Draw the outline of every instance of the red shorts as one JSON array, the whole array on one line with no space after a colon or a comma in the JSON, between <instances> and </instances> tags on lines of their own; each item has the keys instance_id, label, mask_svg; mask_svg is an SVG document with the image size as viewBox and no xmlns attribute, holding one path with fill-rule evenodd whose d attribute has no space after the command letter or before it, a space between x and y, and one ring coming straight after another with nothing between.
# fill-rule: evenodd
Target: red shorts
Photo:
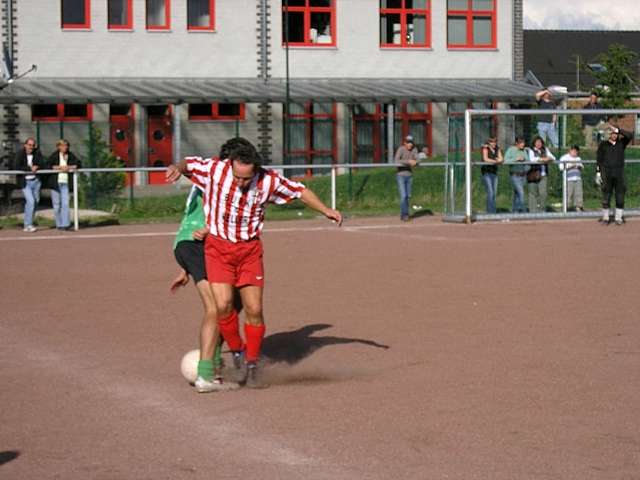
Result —
<instances>
[{"instance_id":1,"label":"red shorts","mask_svg":"<svg viewBox=\"0 0 640 480\"><path fill-rule=\"evenodd\" d=\"M236 287L240 287L249 285L263 287L264 283L263 250L261 239L257 239L235 243L222 239L213 235L207 235L205 243L205 258L208 282L213 283L221 283L230 284Z\"/></svg>"}]
</instances>

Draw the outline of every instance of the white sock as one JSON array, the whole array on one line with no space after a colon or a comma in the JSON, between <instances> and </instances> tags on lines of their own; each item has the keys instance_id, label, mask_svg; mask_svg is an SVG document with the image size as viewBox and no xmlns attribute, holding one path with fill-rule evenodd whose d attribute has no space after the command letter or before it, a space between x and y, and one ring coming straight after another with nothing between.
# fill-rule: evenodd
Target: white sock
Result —
<instances>
[{"instance_id":1,"label":"white sock","mask_svg":"<svg viewBox=\"0 0 640 480\"><path fill-rule=\"evenodd\" d=\"M623 213L623 209L616 208L615 211L615 220L618 221L622 221Z\"/></svg>"},{"instance_id":2,"label":"white sock","mask_svg":"<svg viewBox=\"0 0 640 480\"><path fill-rule=\"evenodd\" d=\"M609 209L603 209L603 220L608 220L610 215Z\"/></svg>"}]
</instances>

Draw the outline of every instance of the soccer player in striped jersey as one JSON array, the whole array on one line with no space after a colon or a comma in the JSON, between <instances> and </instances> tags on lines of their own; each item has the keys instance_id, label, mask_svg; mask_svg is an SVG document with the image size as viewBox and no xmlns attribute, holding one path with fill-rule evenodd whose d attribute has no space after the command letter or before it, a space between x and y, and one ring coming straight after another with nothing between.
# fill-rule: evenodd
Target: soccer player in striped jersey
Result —
<instances>
[{"instance_id":1,"label":"soccer player in striped jersey","mask_svg":"<svg viewBox=\"0 0 640 480\"><path fill-rule=\"evenodd\" d=\"M170 165L167 170L167 180L176 182L182 174L189 176L192 182L205 192L203 206L209 232L205 242L205 254L208 278L212 286L218 310L218 323L222 336L234 354L234 363L240 368L240 354L244 352L245 362L241 369L240 382L251 388L262 388L267 385L259 378L257 364L265 331L263 312L263 296L264 276L262 243L260 237L264 223L265 208L268 203L283 204L298 198L309 207L319 212L339 226L343 220L340 212L328 207L309 189L302 184L288 179L273 170L263 168L257 150L246 140L246 144L233 149L227 159L188 157L176 165ZM233 287L239 288L245 312L245 343L239 333L238 313L233 308Z\"/></svg>"}]
</instances>

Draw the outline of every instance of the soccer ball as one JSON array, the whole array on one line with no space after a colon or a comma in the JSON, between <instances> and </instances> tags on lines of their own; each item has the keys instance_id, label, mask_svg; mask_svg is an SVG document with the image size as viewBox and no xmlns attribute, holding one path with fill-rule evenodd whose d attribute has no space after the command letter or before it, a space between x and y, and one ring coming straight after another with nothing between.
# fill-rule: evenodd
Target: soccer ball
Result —
<instances>
[{"instance_id":1,"label":"soccer ball","mask_svg":"<svg viewBox=\"0 0 640 480\"><path fill-rule=\"evenodd\" d=\"M180 369L183 376L188 382L193 384L197 378L197 368L200 356L199 348L188 352L184 355L181 361Z\"/></svg>"}]
</instances>

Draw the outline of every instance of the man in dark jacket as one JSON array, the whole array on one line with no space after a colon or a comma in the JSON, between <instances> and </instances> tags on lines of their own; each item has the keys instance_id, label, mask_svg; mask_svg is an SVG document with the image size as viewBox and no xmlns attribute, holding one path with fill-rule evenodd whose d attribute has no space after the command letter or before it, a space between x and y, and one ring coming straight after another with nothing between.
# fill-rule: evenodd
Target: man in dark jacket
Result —
<instances>
[{"instance_id":1,"label":"man in dark jacket","mask_svg":"<svg viewBox=\"0 0 640 480\"><path fill-rule=\"evenodd\" d=\"M597 164L602 181L603 203L603 215L601 222L605 225L611 224L610 209L610 202L612 194L615 190L616 207L614 220L617 226L624 223L623 215L624 203L624 197L626 189L624 177L625 149L633 138L633 134L613 126L609 126L609 140L602 141L599 145L597 152Z\"/></svg>"},{"instance_id":2,"label":"man in dark jacket","mask_svg":"<svg viewBox=\"0 0 640 480\"><path fill-rule=\"evenodd\" d=\"M36 232L36 230L33 224L35 213L40 197L41 181L35 173L37 170L46 168L46 162L36 145L35 139L30 137L25 140L24 147L16 153L13 169L31 172L25 175L17 175L16 180L18 187L22 189L23 195L25 199L24 222L24 232Z\"/></svg>"}]
</instances>

